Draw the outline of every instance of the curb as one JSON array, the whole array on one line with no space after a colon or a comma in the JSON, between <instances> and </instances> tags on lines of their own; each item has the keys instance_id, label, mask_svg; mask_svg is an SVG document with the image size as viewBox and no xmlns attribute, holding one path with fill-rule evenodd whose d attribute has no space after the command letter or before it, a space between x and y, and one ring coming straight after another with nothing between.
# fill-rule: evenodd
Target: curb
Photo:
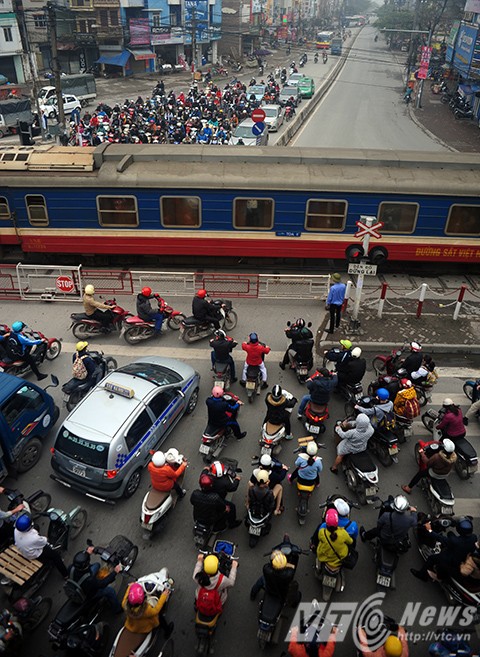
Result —
<instances>
[{"instance_id":1,"label":"curb","mask_svg":"<svg viewBox=\"0 0 480 657\"><path fill-rule=\"evenodd\" d=\"M452 152L458 153L459 151L445 142L434 134L423 125L418 118L413 110L409 104L407 108L408 113L411 119L422 132L423 132L431 139L446 149Z\"/></svg>"},{"instance_id":2,"label":"curb","mask_svg":"<svg viewBox=\"0 0 480 657\"><path fill-rule=\"evenodd\" d=\"M467 345L463 344L450 344L436 343L428 344L424 342L422 344L422 351L437 353L457 353L467 355L480 355L480 344L471 344ZM392 350L398 347L398 340L396 343L386 342L356 342L353 340L356 346L360 347L363 351ZM321 339L318 343L319 346L334 344L338 344L338 340L325 340Z\"/></svg>"}]
</instances>

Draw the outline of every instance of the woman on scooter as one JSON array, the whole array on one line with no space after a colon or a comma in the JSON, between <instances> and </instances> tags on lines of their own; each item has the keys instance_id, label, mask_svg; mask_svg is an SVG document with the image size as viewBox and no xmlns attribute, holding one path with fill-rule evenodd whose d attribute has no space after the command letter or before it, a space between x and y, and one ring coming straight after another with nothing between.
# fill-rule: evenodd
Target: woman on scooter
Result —
<instances>
[{"instance_id":1,"label":"woman on scooter","mask_svg":"<svg viewBox=\"0 0 480 657\"><path fill-rule=\"evenodd\" d=\"M228 577L219 571L219 561L217 556L213 554L205 555L199 553L192 577L197 584L195 595L196 600L201 589L213 590L217 590L221 599L222 607L224 606L228 596L228 589L234 586L236 579L238 565L238 561L232 560L230 573Z\"/></svg>"},{"instance_id":2,"label":"woman on scooter","mask_svg":"<svg viewBox=\"0 0 480 657\"><path fill-rule=\"evenodd\" d=\"M298 477L298 483L307 486L319 484L319 476L323 469L323 465L321 457L317 457L318 447L314 440L307 443L305 453L300 453L295 462L296 469L288 476L290 482Z\"/></svg>"},{"instance_id":3,"label":"woman on scooter","mask_svg":"<svg viewBox=\"0 0 480 657\"><path fill-rule=\"evenodd\" d=\"M174 626L173 622L168 623L161 612L169 597L171 591L168 587L163 591L155 606L150 605L142 585L137 582L133 582L126 590L122 605L127 617L124 626L129 632L140 634L148 634L160 625L164 631L166 636L170 636Z\"/></svg>"},{"instance_id":4,"label":"woman on scooter","mask_svg":"<svg viewBox=\"0 0 480 657\"><path fill-rule=\"evenodd\" d=\"M338 467L342 461L345 455L363 452L367 449L368 441L375 431L367 415L361 412L354 422L349 422L345 424L340 424L335 427L335 432L341 440L337 443L337 456L333 465L330 469L333 474L338 474Z\"/></svg>"},{"instance_id":5,"label":"woman on scooter","mask_svg":"<svg viewBox=\"0 0 480 657\"><path fill-rule=\"evenodd\" d=\"M319 530L318 535L318 544L316 553L318 561L325 563L332 569L336 569L340 568L344 559L348 556L349 550L349 546L353 544L353 539L344 528L339 527L339 523L338 512L333 509L329 509L326 514L325 519L326 527Z\"/></svg>"},{"instance_id":6,"label":"woman on scooter","mask_svg":"<svg viewBox=\"0 0 480 657\"><path fill-rule=\"evenodd\" d=\"M442 431L443 436L450 438L454 441L457 439L464 437L466 432L462 412L459 406L454 404L450 398L445 398L443 402L443 409L442 407L443 418L438 424L436 428Z\"/></svg>"}]
</instances>

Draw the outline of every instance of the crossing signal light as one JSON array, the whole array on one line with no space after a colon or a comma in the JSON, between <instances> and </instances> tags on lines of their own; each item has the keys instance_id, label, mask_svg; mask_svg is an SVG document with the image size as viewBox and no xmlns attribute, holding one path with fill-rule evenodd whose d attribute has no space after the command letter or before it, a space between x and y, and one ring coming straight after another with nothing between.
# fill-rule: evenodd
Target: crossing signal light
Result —
<instances>
[{"instance_id":1,"label":"crossing signal light","mask_svg":"<svg viewBox=\"0 0 480 657\"><path fill-rule=\"evenodd\" d=\"M386 248L379 246L375 246L370 249L367 255L364 254L363 246L360 244L352 244L347 247L345 252L346 254L347 261L351 263L357 263L362 261L377 265L379 265L386 261L388 257L388 252Z\"/></svg>"},{"instance_id":2,"label":"crossing signal light","mask_svg":"<svg viewBox=\"0 0 480 657\"><path fill-rule=\"evenodd\" d=\"M375 246L369 250L368 255L368 261L372 264L379 265L386 261L388 257L388 252L386 248L379 246Z\"/></svg>"},{"instance_id":3,"label":"crossing signal light","mask_svg":"<svg viewBox=\"0 0 480 657\"><path fill-rule=\"evenodd\" d=\"M363 246L360 244L349 245L346 249L346 257L349 262L353 263L360 262L361 258L363 258L364 254Z\"/></svg>"}]
</instances>

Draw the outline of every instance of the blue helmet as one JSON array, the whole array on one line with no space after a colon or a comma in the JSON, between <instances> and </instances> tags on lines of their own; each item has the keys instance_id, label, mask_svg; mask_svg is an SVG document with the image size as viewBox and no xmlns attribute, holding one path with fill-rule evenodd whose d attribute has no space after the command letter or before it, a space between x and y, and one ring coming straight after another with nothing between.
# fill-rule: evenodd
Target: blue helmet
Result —
<instances>
[{"instance_id":1,"label":"blue helmet","mask_svg":"<svg viewBox=\"0 0 480 657\"><path fill-rule=\"evenodd\" d=\"M22 321L15 321L12 325L12 330L15 332L21 332L25 325Z\"/></svg>"},{"instance_id":2,"label":"blue helmet","mask_svg":"<svg viewBox=\"0 0 480 657\"><path fill-rule=\"evenodd\" d=\"M389 391L385 388L380 388L376 391L376 395L380 400L385 401L389 399Z\"/></svg>"},{"instance_id":3,"label":"blue helmet","mask_svg":"<svg viewBox=\"0 0 480 657\"><path fill-rule=\"evenodd\" d=\"M32 520L30 516L30 515L24 513L18 517L15 523L15 529L16 529L21 532L24 532L30 529L32 525Z\"/></svg>"},{"instance_id":4,"label":"blue helmet","mask_svg":"<svg viewBox=\"0 0 480 657\"><path fill-rule=\"evenodd\" d=\"M254 343L258 342L258 335L254 332L250 334L249 337L250 342Z\"/></svg>"}]
</instances>

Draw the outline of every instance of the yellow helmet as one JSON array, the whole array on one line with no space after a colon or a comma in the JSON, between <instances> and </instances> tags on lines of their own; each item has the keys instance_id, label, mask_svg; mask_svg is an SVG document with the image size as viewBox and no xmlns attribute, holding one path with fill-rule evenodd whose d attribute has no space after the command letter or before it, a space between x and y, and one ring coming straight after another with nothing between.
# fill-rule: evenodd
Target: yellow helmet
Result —
<instances>
[{"instance_id":1,"label":"yellow helmet","mask_svg":"<svg viewBox=\"0 0 480 657\"><path fill-rule=\"evenodd\" d=\"M398 637L391 634L387 639L384 646L385 652L386 657L401 657L403 652L402 644Z\"/></svg>"},{"instance_id":2,"label":"yellow helmet","mask_svg":"<svg viewBox=\"0 0 480 657\"><path fill-rule=\"evenodd\" d=\"M89 343L86 341L78 341L76 345L76 351L80 352L81 351L87 348Z\"/></svg>"},{"instance_id":3,"label":"yellow helmet","mask_svg":"<svg viewBox=\"0 0 480 657\"><path fill-rule=\"evenodd\" d=\"M284 569L287 565L287 559L284 553L279 550L274 550L271 555L270 559L271 559L272 566L275 570L279 570Z\"/></svg>"},{"instance_id":4,"label":"yellow helmet","mask_svg":"<svg viewBox=\"0 0 480 657\"><path fill-rule=\"evenodd\" d=\"M93 285L89 284L85 286L85 294L89 295L93 295L95 293L95 289Z\"/></svg>"},{"instance_id":5,"label":"yellow helmet","mask_svg":"<svg viewBox=\"0 0 480 657\"><path fill-rule=\"evenodd\" d=\"M206 574L210 576L215 575L218 571L218 564L219 566L218 558L214 555L209 555L205 557L203 564L203 569Z\"/></svg>"}]
</instances>

